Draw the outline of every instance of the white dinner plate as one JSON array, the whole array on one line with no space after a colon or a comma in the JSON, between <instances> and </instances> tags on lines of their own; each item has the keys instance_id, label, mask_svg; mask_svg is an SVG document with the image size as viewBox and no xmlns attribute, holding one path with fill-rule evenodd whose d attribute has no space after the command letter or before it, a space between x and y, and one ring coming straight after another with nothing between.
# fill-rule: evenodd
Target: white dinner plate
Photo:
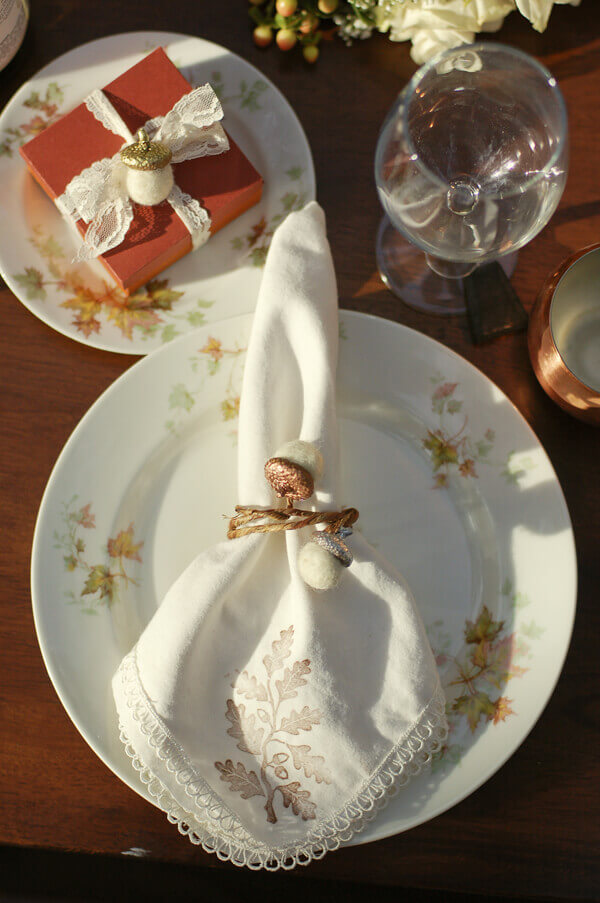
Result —
<instances>
[{"instance_id":1,"label":"white dinner plate","mask_svg":"<svg viewBox=\"0 0 600 903\"><path fill-rule=\"evenodd\" d=\"M450 736L431 771L415 779L355 841L364 842L406 830L453 806L490 777L519 746L546 705L560 673L570 639L576 600L576 562L571 524L561 489L546 453L518 411L488 378L446 347L410 329L379 318L342 311L338 391L344 494L360 511L360 530L408 579L427 627L447 696ZM48 672L69 715L95 752L128 785L147 796L120 743L110 685L111 676L154 613L167 588L198 552L225 538L226 519L236 504L236 428L241 381L251 318L246 316L203 327L139 362L110 387L83 418L60 455L43 498L35 532L32 561L32 591L36 628Z\"/></svg>"},{"instance_id":2,"label":"white dinner plate","mask_svg":"<svg viewBox=\"0 0 600 903\"><path fill-rule=\"evenodd\" d=\"M51 63L19 89L0 116L0 274L21 302L51 327L74 339L110 351L143 355L203 323L253 311L266 254L274 228L291 212L315 197L314 169L308 141L294 112L279 90L258 70L225 48L202 39L165 32L148 31L107 37L76 48ZM170 267L128 298L98 261L73 265L78 238L31 176L18 152L18 147L82 101L94 89L107 84L158 46L164 46L169 56L193 85L210 82L222 101L225 127L265 180L262 201L220 231L207 244Z\"/></svg>"}]
</instances>

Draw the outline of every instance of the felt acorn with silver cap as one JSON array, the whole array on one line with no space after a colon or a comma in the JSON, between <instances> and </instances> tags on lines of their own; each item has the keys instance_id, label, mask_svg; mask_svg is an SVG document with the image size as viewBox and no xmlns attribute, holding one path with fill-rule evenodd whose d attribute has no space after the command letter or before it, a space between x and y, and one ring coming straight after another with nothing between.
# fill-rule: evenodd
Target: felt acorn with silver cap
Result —
<instances>
[{"instance_id":1,"label":"felt acorn with silver cap","mask_svg":"<svg viewBox=\"0 0 600 903\"><path fill-rule=\"evenodd\" d=\"M298 556L298 570L302 578L308 585L317 590L326 590L334 587L338 584L344 568L348 568L352 564L353 556L345 542L345 537L353 532L348 527L343 533L340 529L334 533L323 530L316 531L310 539L301 549Z\"/></svg>"},{"instance_id":2,"label":"felt acorn with silver cap","mask_svg":"<svg viewBox=\"0 0 600 903\"><path fill-rule=\"evenodd\" d=\"M152 206L159 204L167 198L174 184L174 178L171 163L172 153L168 147L160 142L150 140L144 129L139 129L135 142L122 148L120 152L120 158L128 169L126 179L126 187L131 200L141 205Z\"/></svg>"}]
</instances>

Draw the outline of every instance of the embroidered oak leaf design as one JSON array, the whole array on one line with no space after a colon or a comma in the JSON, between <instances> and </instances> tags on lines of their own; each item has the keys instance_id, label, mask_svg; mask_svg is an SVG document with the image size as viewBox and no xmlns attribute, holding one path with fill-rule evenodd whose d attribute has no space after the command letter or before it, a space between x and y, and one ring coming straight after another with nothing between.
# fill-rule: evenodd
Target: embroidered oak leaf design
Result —
<instances>
[{"instance_id":1,"label":"embroidered oak leaf design","mask_svg":"<svg viewBox=\"0 0 600 903\"><path fill-rule=\"evenodd\" d=\"M293 813L302 817L304 821L316 818L316 804L310 800L310 792L305 790L301 790L300 782L296 781L286 785L280 785L278 788L283 798L283 805L287 808L291 806Z\"/></svg>"},{"instance_id":2,"label":"embroidered oak leaf design","mask_svg":"<svg viewBox=\"0 0 600 903\"><path fill-rule=\"evenodd\" d=\"M319 710L313 709L311 710L308 706L304 706L299 714L294 708L289 717L282 719L280 730L297 736L301 730L306 731L310 731L312 726L320 723L321 714Z\"/></svg>"},{"instance_id":3,"label":"embroidered oak leaf design","mask_svg":"<svg viewBox=\"0 0 600 903\"><path fill-rule=\"evenodd\" d=\"M272 654L264 657L263 662L267 672L268 677L272 677L273 673L281 668L285 659L290 656L293 639L293 625L286 630L280 631L280 639L272 642Z\"/></svg>"},{"instance_id":4,"label":"embroidered oak leaf design","mask_svg":"<svg viewBox=\"0 0 600 903\"><path fill-rule=\"evenodd\" d=\"M260 755L262 750L262 742L265 729L257 727L255 714L246 715L245 707L242 705L237 706L232 699L227 699L227 706L226 717L231 723L231 727L226 731L230 736L238 741L236 746L243 752L247 752L253 755Z\"/></svg>"},{"instance_id":5,"label":"embroidered oak leaf design","mask_svg":"<svg viewBox=\"0 0 600 903\"><path fill-rule=\"evenodd\" d=\"M309 731L321 721L321 712L305 704L298 712L294 707L286 715L280 714L280 707L289 700L298 697L300 691L308 682L306 677L311 671L309 659L299 660L286 667L284 663L291 655L294 633L293 625L279 632L279 638L271 642L271 652L262 658L267 678L261 681L247 671L240 672L232 684L233 692L248 701L245 705L232 698L227 700L226 718L230 725L226 731L237 743L238 749L253 756L258 767L256 771L247 771L242 762L234 766L232 759L214 763L222 780L227 781L232 791L239 792L245 800L257 795L267 798L264 806L269 824L274 824L278 821L275 807L276 793L280 794L282 805L304 820L314 819L317 807L308 790L302 788L300 780L290 781L290 772L292 768L319 784L331 784L332 777L323 756L313 755L309 744L290 744L284 738L285 734L298 735L302 731ZM276 681L273 676L283 669L283 673Z\"/></svg>"},{"instance_id":6,"label":"embroidered oak leaf design","mask_svg":"<svg viewBox=\"0 0 600 903\"><path fill-rule=\"evenodd\" d=\"M314 777L317 783L331 783L331 772L326 766L324 757L317 755L311 755L311 747L307 745L295 745L287 743L287 746L291 753L294 766L297 770L302 770L307 778Z\"/></svg>"},{"instance_id":7,"label":"embroidered oak leaf design","mask_svg":"<svg viewBox=\"0 0 600 903\"><path fill-rule=\"evenodd\" d=\"M243 799L248 799L254 796L266 796L257 775L254 771L247 771L242 763L238 762L235 767L231 759L227 759L225 763L215 762L215 766L219 771L222 780L230 783L232 790L239 792Z\"/></svg>"},{"instance_id":8,"label":"embroidered oak leaf design","mask_svg":"<svg viewBox=\"0 0 600 903\"><path fill-rule=\"evenodd\" d=\"M297 689L307 684L303 676L311 672L309 659L295 662L291 668L285 668L283 678L274 682L276 686L279 694L280 701L297 697Z\"/></svg>"},{"instance_id":9,"label":"embroidered oak leaf design","mask_svg":"<svg viewBox=\"0 0 600 903\"><path fill-rule=\"evenodd\" d=\"M243 671L238 676L235 682L232 686L240 693L248 699L255 699L259 701L267 701L268 697L266 688L263 684L259 683L256 677L249 675L247 671Z\"/></svg>"}]
</instances>

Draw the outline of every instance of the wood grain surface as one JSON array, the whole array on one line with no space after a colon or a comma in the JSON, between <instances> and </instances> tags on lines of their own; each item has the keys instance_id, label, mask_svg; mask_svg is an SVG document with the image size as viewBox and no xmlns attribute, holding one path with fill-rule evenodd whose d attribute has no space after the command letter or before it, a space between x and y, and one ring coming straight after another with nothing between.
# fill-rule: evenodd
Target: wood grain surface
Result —
<instances>
[{"instance_id":1,"label":"wood grain surface","mask_svg":"<svg viewBox=\"0 0 600 903\"><path fill-rule=\"evenodd\" d=\"M309 68L298 55L254 48L244 2L134 0L33 0L31 25L20 53L0 76L0 104L40 67L78 44L117 32L158 28L196 35L221 43L262 70L284 92L303 124L314 154L319 200L326 212L339 284L341 306L382 316L418 329L465 356L500 386L535 430L555 466L573 519L579 564L578 610L573 638L563 674L547 708L522 746L494 777L462 803L427 824L390 839L340 851L291 875L289 881L323 878L403 889L424 888L446 892L576 900L600 895L600 792L598 747L600 602L600 432L567 416L546 397L533 376L523 334L503 337L482 348L471 345L466 319L424 316L406 307L386 290L375 271L374 236L381 213L373 182L373 157L378 129L395 96L415 68L406 45L393 44L379 36L348 49L339 40L325 46L317 65ZM0 544L2 677L0 684L0 845L114 855L138 847L152 859L190 864L199 869L232 869L187 843L160 813L120 782L95 756L70 722L46 675L33 626L29 579L30 551L37 509L51 469L70 432L98 395L136 359L95 350L65 338L37 320L4 286L0 289L1 493L2 540ZM569 108L572 156L567 187L559 209L547 228L521 252L512 283L529 310L546 275L571 251L598 240L600 233L600 6L596 0L584 0L580 8L556 7L546 34L539 35L515 12L495 37L540 57L559 79Z\"/></svg>"}]
</instances>

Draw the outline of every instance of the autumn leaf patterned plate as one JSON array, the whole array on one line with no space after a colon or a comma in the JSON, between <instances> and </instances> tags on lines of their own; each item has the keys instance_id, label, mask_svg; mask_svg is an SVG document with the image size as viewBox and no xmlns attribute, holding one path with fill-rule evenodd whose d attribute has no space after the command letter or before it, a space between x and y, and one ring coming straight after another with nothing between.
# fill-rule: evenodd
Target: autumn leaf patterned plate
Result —
<instances>
[{"instance_id":1,"label":"autumn leaf patterned plate","mask_svg":"<svg viewBox=\"0 0 600 903\"><path fill-rule=\"evenodd\" d=\"M147 31L107 37L76 48L49 64L15 94L0 116L0 232L0 274L20 301L52 328L83 343L114 352L145 354L204 323L253 311L265 260L273 231L286 215L315 197L314 169L308 141L294 112L279 90L250 64L224 48L201 39L171 33ZM29 174L17 148L82 101L92 89L107 84L157 46L164 46L171 59L194 86L209 81L222 101L226 127L265 179L262 202L221 230L205 247L185 257L128 297L98 262L72 264L79 239Z\"/></svg>"},{"instance_id":2,"label":"autumn leaf patterned plate","mask_svg":"<svg viewBox=\"0 0 600 903\"><path fill-rule=\"evenodd\" d=\"M517 749L542 711L559 676L570 639L576 599L576 564L570 519L557 478L543 448L513 405L484 375L447 348L414 331L382 319L341 312L338 387L344 495L339 502L358 506L363 534L404 573L416 597L435 652L447 698L450 737L429 771L409 785L359 838L361 843L402 831L443 812L477 788ZM39 513L32 556L32 594L37 632L47 668L64 706L89 744L112 770L142 795L146 793L119 742L109 682L122 656L131 648L169 586L197 553L225 537L226 519L236 504L236 433L241 382L251 317L245 316L200 328L135 364L95 403L69 439L52 473ZM360 668L361 649L348 650Z\"/></svg>"}]
</instances>

